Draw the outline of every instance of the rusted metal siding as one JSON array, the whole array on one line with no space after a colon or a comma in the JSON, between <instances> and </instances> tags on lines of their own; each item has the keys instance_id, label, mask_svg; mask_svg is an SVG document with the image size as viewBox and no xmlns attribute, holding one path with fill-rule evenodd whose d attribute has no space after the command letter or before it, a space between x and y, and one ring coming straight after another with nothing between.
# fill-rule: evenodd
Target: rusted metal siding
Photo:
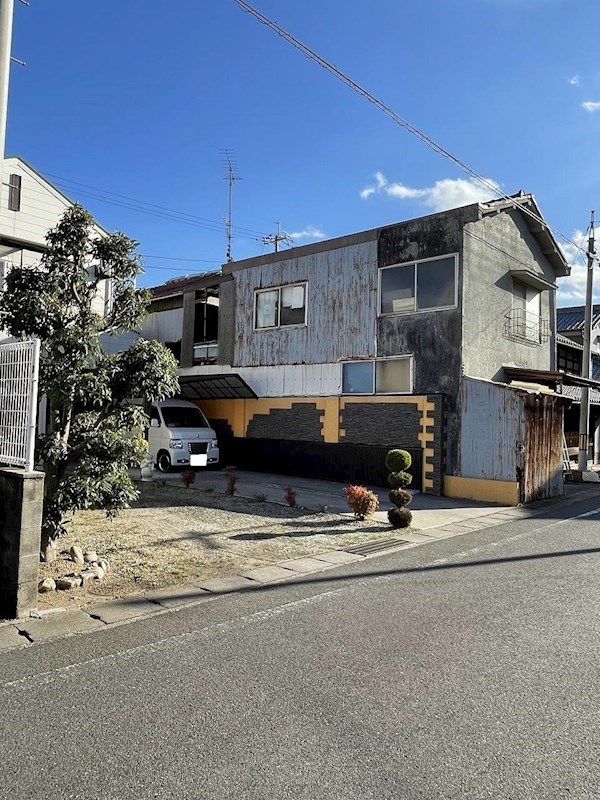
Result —
<instances>
[{"instance_id":1,"label":"rusted metal siding","mask_svg":"<svg viewBox=\"0 0 600 800\"><path fill-rule=\"evenodd\" d=\"M280 261L247 268L236 272L236 337L233 366L261 366L281 364L313 364L337 361L343 359L374 357L376 353L377 261L377 241L372 241L287 259L283 255ZM297 283L307 280L307 326L282 327L274 330L254 331L254 292L259 289Z\"/></svg>"},{"instance_id":2,"label":"rusted metal siding","mask_svg":"<svg viewBox=\"0 0 600 800\"><path fill-rule=\"evenodd\" d=\"M562 464L563 401L555 396L537 394L463 377L461 389L460 475L464 477L513 482L519 483L520 501L525 503L562 494L564 490Z\"/></svg>"},{"instance_id":3,"label":"rusted metal siding","mask_svg":"<svg viewBox=\"0 0 600 800\"><path fill-rule=\"evenodd\" d=\"M564 494L562 459L562 445L564 405L562 400L551 396L529 395L524 400L525 431L526 429L524 460L523 503Z\"/></svg>"},{"instance_id":4,"label":"rusted metal siding","mask_svg":"<svg viewBox=\"0 0 600 800\"><path fill-rule=\"evenodd\" d=\"M500 386L471 379L465 377L462 382L461 393L462 421L460 439L460 474L465 477L506 481L517 481L517 453L525 441L525 427L523 399L518 393Z\"/></svg>"}]
</instances>

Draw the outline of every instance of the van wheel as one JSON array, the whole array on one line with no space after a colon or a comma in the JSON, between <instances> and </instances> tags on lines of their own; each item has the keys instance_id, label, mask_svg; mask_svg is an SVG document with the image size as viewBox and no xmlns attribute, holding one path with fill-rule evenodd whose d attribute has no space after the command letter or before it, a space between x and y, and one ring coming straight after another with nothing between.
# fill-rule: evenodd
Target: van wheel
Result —
<instances>
[{"instance_id":1,"label":"van wheel","mask_svg":"<svg viewBox=\"0 0 600 800\"><path fill-rule=\"evenodd\" d=\"M172 466L171 461L170 454L166 451L163 450L158 453L157 460L157 465L159 472L166 473L170 471Z\"/></svg>"}]
</instances>

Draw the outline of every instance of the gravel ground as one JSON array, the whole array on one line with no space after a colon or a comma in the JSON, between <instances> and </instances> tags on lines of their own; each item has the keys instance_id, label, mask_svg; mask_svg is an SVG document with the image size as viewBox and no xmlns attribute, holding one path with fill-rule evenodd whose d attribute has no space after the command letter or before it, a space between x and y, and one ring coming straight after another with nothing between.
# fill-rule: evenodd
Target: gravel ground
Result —
<instances>
[{"instance_id":1,"label":"gravel ground","mask_svg":"<svg viewBox=\"0 0 600 800\"><path fill-rule=\"evenodd\" d=\"M110 573L102 582L95 582L87 588L39 595L39 608L58 606L80 607L90 603L184 583L196 578L208 578L238 570L276 563L287 559L350 546L378 537L390 538L390 525L370 520L360 522L340 514L320 513L206 491L156 483L139 483L140 496L134 507L120 513L116 519L107 519L102 511L84 511L77 514L69 534L58 541L59 550L66 551L75 543L85 550L93 550L111 563ZM73 563L63 556L55 563L40 565L40 577L55 577L77 571Z\"/></svg>"}]
</instances>

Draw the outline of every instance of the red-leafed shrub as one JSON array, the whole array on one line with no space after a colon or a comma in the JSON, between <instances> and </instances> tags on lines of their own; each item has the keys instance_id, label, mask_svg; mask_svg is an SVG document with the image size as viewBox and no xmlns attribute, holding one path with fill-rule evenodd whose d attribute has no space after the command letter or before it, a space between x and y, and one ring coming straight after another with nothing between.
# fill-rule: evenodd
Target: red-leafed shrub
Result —
<instances>
[{"instance_id":1,"label":"red-leafed shrub","mask_svg":"<svg viewBox=\"0 0 600 800\"><path fill-rule=\"evenodd\" d=\"M378 496L366 488L361 486L353 485L344 489L348 504L356 519L363 520L367 517L372 515L377 509L379 505Z\"/></svg>"}]
</instances>

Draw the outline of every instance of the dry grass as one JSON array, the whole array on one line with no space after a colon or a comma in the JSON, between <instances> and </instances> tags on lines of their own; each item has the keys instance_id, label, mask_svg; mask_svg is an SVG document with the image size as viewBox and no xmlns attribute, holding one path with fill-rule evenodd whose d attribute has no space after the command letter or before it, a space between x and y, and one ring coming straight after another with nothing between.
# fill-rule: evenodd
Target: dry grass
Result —
<instances>
[{"instance_id":1,"label":"dry grass","mask_svg":"<svg viewBox=\"0 0 600 800\"><path fill-rule=\"evenodd\" d=\"M75 543L85 550L93 550L110 561L111 571L102 582L94 582L86 588L39 595L39 608L64 605L71 607L169 586L281 561L291 558L350 546L378 536L389 538L390 526L374 521L357 522L343 515L317 513L198 490L156 483L139 483L141 493L136 505L111 521L100 511L86 511L77 513L69 535L58 540L60 551L67 551ZM61 557L56 563L40 565L41 577L55 577L77 570L73 563Z\"/></svg>"}]
</instances>

